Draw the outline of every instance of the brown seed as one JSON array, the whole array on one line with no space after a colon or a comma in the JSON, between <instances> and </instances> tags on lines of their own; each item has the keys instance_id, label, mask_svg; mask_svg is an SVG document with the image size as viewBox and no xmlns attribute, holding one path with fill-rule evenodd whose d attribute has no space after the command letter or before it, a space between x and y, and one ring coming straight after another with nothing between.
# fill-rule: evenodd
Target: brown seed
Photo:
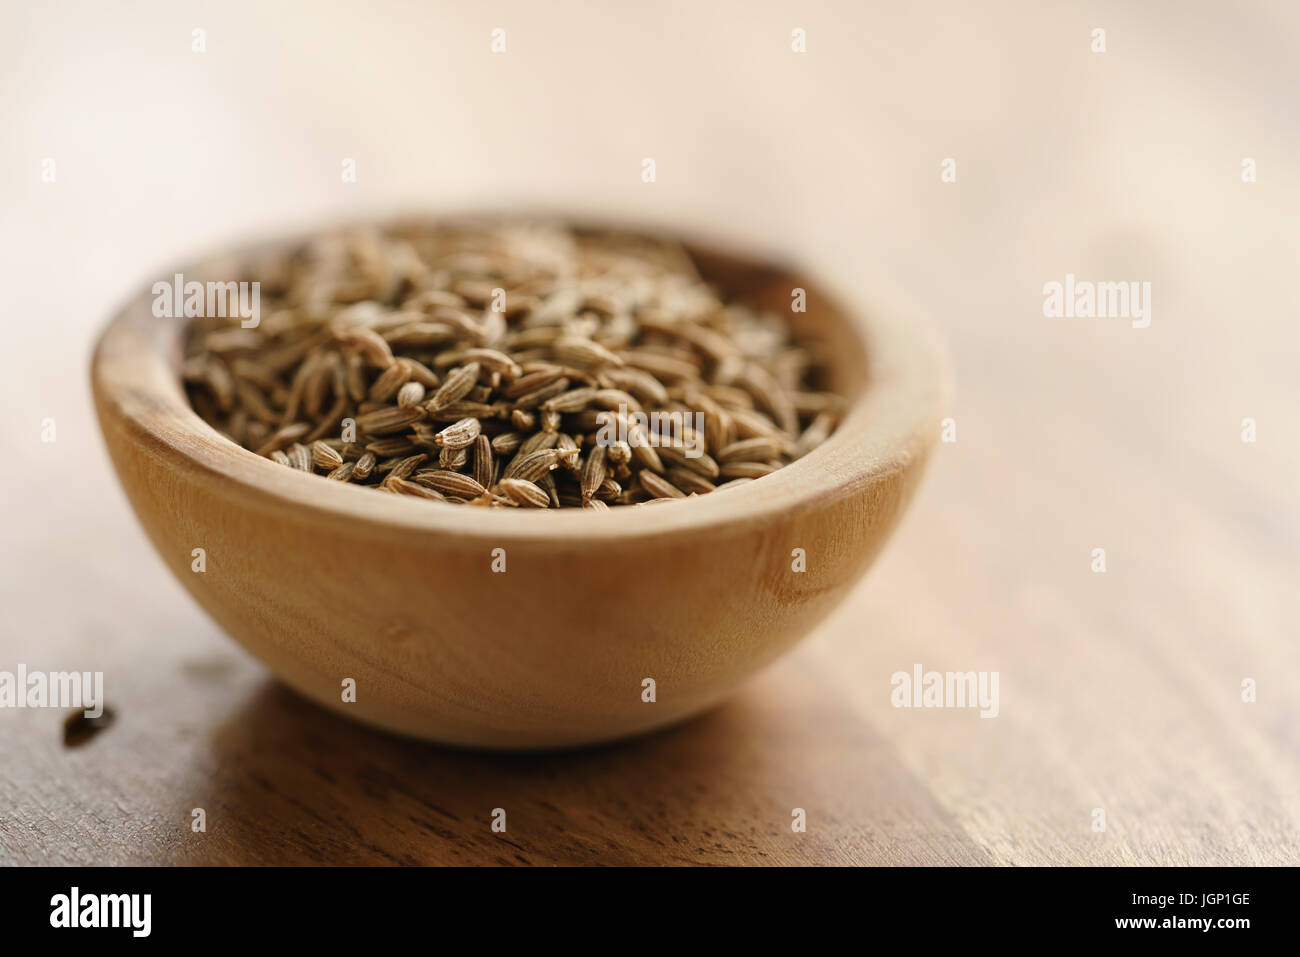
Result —
<instances>
[{"instance_id":1,"label":"brown seed","mask_svg":"<svg viewBox=\"0 0 1300 957\"><path fill-rule=\"evenodd\" d=\"M462 469L468 462L468 450L464 448L458 449L442 448L439 455L439 464L441 468L454 471Z\"/></svg>"},{"instance_id":2,"label":"brown seed","mask_svg":"<svg viewBox=\"0 0 1300 957\"><path fill-rule=\"evenodd\" d=\"M683 491L689 493L705 494L714 490L715 485L698 472L677 466L669 467L665 477Z\"/></svg>"},{"instance_id":3,"label":"brown seed","mask_svg":"<svg viewBox=\"0 0 1300 957\"><path fill-rule=\"evenodd\" d=\"M548 365L542 369L529 372L513 381L503 392L506 399L513 399L525 395L565 377L563 367Z\"/></svg>"},{"instance_id":4,"label":"brown seed","mask_svg":"<svg viewBox=\"0 0 1300 957\"><path fill-rule=\"evenodd\" d=\"M426 388L421 382L409 381L402 386L397 393L396 400L398 406L404 408L412 408L422 404L426 394Z\"/></svg>"},{"instance_id":5,"label":"brown seed","mask_svg":"<svg viewBox=\"0 0 1300 957\"><path fill-rule=\"evenodd\" d=\"M479 376L480 368L479 363L471 362L451 372L430 401L431 411L441 409L466 396L475 385Z\"/></svg>"},{"instance_id":6,"label":"brown seed","mask_svg":"<svg viewBox=\"0 0 1300 957\"><path fill-rule=\"evenodd\" d=\"M273 433L268 440L257 449L257 454L266 456L275 451L279 451L305 437L311 429L311 424L304 422L300 422L281 428Z\"/></svg>"},{"instance_id":7,"label":"brown seed","mask_svg":"<svg viewBox=\"0 0 1300 957\"><path fill-rule=\"evenodd\" d=\"M480 495L485 491L482 485L469 476L457 472L441 470L428 470L416 473L413 477L414 481L445 494L469 497Z\"/></svg>"},{"instance_id":8,"label":"brown seed","mask_svg":"<svg viewBox=\"0 0 1300 957\"><path fill-rule=\"evenodd\" d=\"M389 491L401 494L438 501L446 501L445 497L438 491L415 482L408 481L404 479L390 476L381 484L380 488Z\"/></svg>"},{"instance_id":9,"label":"brown seed","mask_svg":"<svg viewBox=\"0 0 1300 957\"><path fill-rule=\"evenodd\" d=\"M367 397L365 363L361 355L355 353L348 356L340 374L340 368L336 363L333 369L333 383L336 394L341 395L345 392L352 401L360 402Z\"/></svg>"},{"instance_id":10,"label":"brown seed","mask_svg":"<svg viewBox=\"0 0 1300 957\"><path fill-rule=\"evenodd\" d=\"M564 392L544 401L541 406L544 411L551 411L563 413L571 413L583 410L595 397L597 390L590 387L585 387Z\"/></svg>"},{"instance_id":11,"label":"brown seed","mask_svg":"<svg viewBox=\"0 0 1300 957\"><path fill-rule=\"evenodd\" d=\"M364 452L356 462L353 474L354 478L363 480L369 477L373 470L376 464L376 456L370 452Z\"/></svg>"},{"instance_id":12,"label":"brown seed","mask_svg":"<svg viewBox=\"0 0 1300 957\"><path fill-rule=\"evenodd\" d=\"M525 395L521 396L514 402L517 409L526 410L535 409L548 400L565 392L569 385L569 380L565 378L560 378Z\"/></svg>"},{"instance_id":13,"label":"brown seed","mask_svg":"<svg viewBox=\"0 0 1300 957\"><path fill-rule=\"evenodd\" d=\"M406 324L385 333L384 338L389 346L401 349L422 349L446 344L455 341L457 337L457 330L449 324L430 322L416 322Z\"/></svg>"},{"instance_id":14,"label":"brown seed","mask_svg":"<svg viewBox=\"0 0 1300 957\"><path fill-rule=\"evenodd\" d=\"M313 442L321 438L328 433L337 429L348 407L349 400L347 396L339 396L329 410L319 417L317 426L305 437L304 441Z\"/></svg>"},{"instance_id":15,"label":"brown seed","mask_svg":"<svg viewBox=\"0 0 1300 957\"><path fill-rule=\"evenodd\" d=\"M520 447L518 454L525 455L539 450L555 448L558 442L558 434L554 432L538 432L527 438Z\"/></svg>"},{"instance_id":16,"label":"brown seed","mask_svg":"<svg viewBox=\"0 0 1300 957\"><path fill-rule=\"evenodd\" d=\"M339 452L321 441L315 441L312 446L312 458L315 466L325 470L332 470L343 463L343 457Z\"/></svg>"},{"instance_id":17,"label":"brown seed","mask_svg":"<svg viewBox=\"0 0 1300 957\"><path fill-rule=\"evenodd\" d=\"M290 467L303 471L311 471L313 463L311 450L306 446L300 443L294 443L287 451Z\"/></svg>"},{"instance_id":18,"label":"brown seed","mask_svg":"<svg viewBox=\"0 0 1300 957\"><path fill-rule=\"evenodd\" d=\"M567 434L558 434L557 439L553 447L560 451L576 453L570 458L560 462L561 467L576 475L580 474L580 467L579 457L580 445L573 437Z\"/></svg>"},{"instance_id":19,"label":"brown seed","mask_svg":"<svg viewBox=\"0 0 1300 957\"><path fill-rule=\"evenodd\" d=\"M632 450L626 441L618 441L610 443L607 447L606 457L611 464L617 465L621 465L630 461L632 457Z\"/></svg>"},{"instance_id":20,"label":"brown seed","mask_svg":"<svg viewBox=\"0 0 1300 957\"><path fill-rule=\"evenodd\" d=\"M717 461L722 464L735 461L758 461L776 458L782 454L782 449L774 439L769 437L757 437L738 441L718 451L717 456Z\"/></svg>"},{"instance_id":21,"label":"brown seed","mask_svg":"<svg viewBox=\"0 0 1300 957\"><path fill-rule=\"evenodd\" d=\"M601 376L617 388L633 394L647 406L658 407L666 403L669 397L666 388L650 373L640 369L628 368L614 369L606 368L601 371Z\"/></svg>"},{"instance_id":22,"label":"brown seed","mask_svg":"<svg viewBox=\"0 0 1300 957\"><path fill-rule=\"evenodd\" d=\"M406 455L414 450L414 445L406 436L395 436L367 442L364 449L373 453L376 457L382 459Z\"/></svg>"},{"instance_id":23,"label":"brown seed","mask_svg":"<svg viewBox=\"0 0 1300 957\"><path fill-rule=\"evenodd\" d=\"M572 457L576 452L562 452L552 449L543 449L527 453L522 452L513 459L505 471L503 478L520 478L534 483L558 465L559 461Z\"/></svg>"},{"instance_id":24,"label":"brown seed","mask_svg":"<svg viewBox=\"0 0 1300 957\"><path fill-rule=\"evenodd\" d=\"M388 342L370 328L353 326L334 330L335 337L345 348L353 350L369 365L386 368L395 361Z\"/></svg>"},{"instance_id":25,"label":"brown seed","mask_svg":"<svg viewBox=\"0 0 1300 957\"><path fill-rule=\"evenodd\" d=\"M651 471L644 470L638 474L638 480L644 489L653 496L657 498L678 498L685 497L684 493L670 482Z\"/></svg>"},{"instance_id":26,"label":"brown seed","mask_svg":"<svg viewBox=\"0 0 1300 957\"><path fill-rule=\"evenodd\" d=\"M426 390L431 389L436 389L440 381L439 377L430 369L421 363L409 357L398 358L398 362L406 366L410 373L410 380L424 386Z\"/></svg>"},{"instance_id":27,"label":"brown seed","mask_svg":"<svg viewBox=\"0 0 1300 957\"><path fill-rule=\"evenodd\" d=\"M464 358L470 361L478 362L481 366L499 374L506 380L514 380L522 374L522 368L507 354L494 349L482 348L473 348L465 351Z\"/></svg>"},{"instance_id":28,"label":"brown seed","mask_svg":"<svg viewBox=\"0 0 1300 957\"><path fill-rule=\"evenodd\" d=\"M383 403L389 403L399 391L409 380L411 373L410 367L402 362L395 362L386 368L370 387L366 395L372 401Z\"/></svg>"},{"instance_id":29,"label":"brown seed","mask_svg":"<svg viewBox=\"0 0 1300 957\"><path fill-rule=\"evenodd\" d=\"M435 445L451 449L462 449L472 445L481 432L481 424L477 418L464 418L438 432L435 437Z\"/></svg>"},{"instance_id":30,"label":"brown seed","mask_svg":"<svg viewBox=\"0 0 1300 957\"><path fill-rule=\"evenodd\" d=\"M499 489L512 501L518 504L539 508L548 508L551 504L550 497L546 491L532 482L517 478L504 478L498 485Z\"/></svg>"},{"instance_id":31,"label":"brown seed","mask_svg":"<svg viewBox=\"0 0 1300 957\"><path fill-rule=\"evenodd\" d=\"M761 462L729 462L721 466L721 477L728 479L738 479L743 478L754 479L762 477L776 470L775 466Z\"/></svg>"},{"instance_id":32,"label":"brown seed","mask_svg":"<svg viewBox=\"0 0 1300 957\"><path fill-rule=\"evenodd\" d=\"M519 504L498 486L503 478L531 483L530 501L550 507L588 507L658 502L730 488L781 468L829 439L846 407L841 396L818 390L825 344L796 337L779 314L764 314L707 286L682 247L637 236L488 225L352 229L245 267L245 273L264 282L265 322L250 331L219 317L196 317L189 326L180 376L194 408L215 430L276 463L409 495L489 507ZM460 475L476 484L445 494L410 480L418 469ZM701 430L660 428L664 416L701 414ZM618 426L615 443L600 433L606 425ZM423 467L435 450L437 470Z\"/></svg>"},{"instance_id":33,"label":"brown seed","mask_svg":"<svg viewBox=\"0 0 1300 957\"><path fill-rule=\"evenodd\" d=\"M508 432L494 436L491 440L492 450L497 454L505 456L513 455L520 447L525 439L524 433L519 432Z\"/></svg>"},{"instance_id":34,"label":"brown seed","mask_svg":"<svg viewBox=\"0 0 1300 957\"><path fill-rule=\"evenodd\" d=\"M717 478L720 473L719 464L706 453L693 454L689 451L677 447L665 446L657 450L659 455L665 462L696 473L707 479Z\"/></svg>"},{"instance_id":35,"label":"brown seed","mask_svg":"<svg viewBox=\"0 0 1300 957\"><path fill-rule=\"evenodd\" d=\"M605 460L607 452L606 446L597 444L589 453L583 468L581 483L582 498L591 498L599 488L605 479Z\"/></svg>"},{"instance_id":36,"label":"brown seed","mask_svg":"<svg viewBox=\"0 0 1300 957\"><path fill-rule=\"evenodd\" d=\"M370 435L385 435L401 431L424 416L424 410L419 408L402 408L394 406L389 406L358 415L356 419L357 428Z\"/></svg>"},{"instance_id":37,"label":"brown seed","mask_svg":"<svg viewBox=\"0 0 1300 957\"><path fill-rule=\"evenodd\" d=\"M803 432L795 443L791 453L792 458L801 458L826 441L829 437L834 428L836 416L833 412L824 411L817 414L807 429Z\"/></svg>"},{"instance_id":38,"label":"brown seed","mask_svg":"<svg viewBox=\"0 0 1300 957\"><path fill-rule=\"evenodd\" d=\"M606 365L623 366L625 360L594 341L580 337L565 336L556 340L553 346L556 357L562 362L580 367L597 367Z\"/></svg>"},{"instance_id":39,"label":"brown seed","mask_svg":"<svg viewBox=\"0 0 1300 957\"><path fill-rule=\"evenodd\" d=\"M422 453L397 460L387 469L389 478L405 478L409 476L422 464L428 459L428 455Z\"/></svg>"},{"instance_id":40,"label":"brown seed","mask_svg":"<svg viewBox=\"0 0 1300 957\"><path fill-rule=\"evenodd\" d=\"M474 441L473 452L473 474L475 481L485 488L493 485L494 458L493 445L486 435L479 434Z\"/></svg>"}]
</instances>

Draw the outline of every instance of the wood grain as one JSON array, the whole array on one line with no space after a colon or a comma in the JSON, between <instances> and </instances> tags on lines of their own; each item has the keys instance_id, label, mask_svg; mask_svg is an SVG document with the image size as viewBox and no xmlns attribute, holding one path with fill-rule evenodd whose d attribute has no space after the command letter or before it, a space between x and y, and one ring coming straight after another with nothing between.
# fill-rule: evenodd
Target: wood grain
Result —
<instances>
[{"instance_id":1,"label":"wood grain","mask_svg":"<svg viewBox=\"0 0 1300 957\"><path fill-rule=\"evenodd\" d=\"M413 9L402 38L341 11L294 16L233 2L205 12L210 36L241 39L192 57L189 13L158 4L149 32L89 5L20 12L0 63L29 81L0 84L12 174L0 181L0 253L20 272L9 286L0 399L7 527L0 555L1 665L98 668L112 674L117 723L78 748L64 748L59 712L0 711L0 862L648 862L1300 864L1300 554L1299 315L1300 197L1295 5L1061 4L932 4L923 10L834 3L803 14L810 52L793 58L786 5L676 5L667 30L662 9L508 5L452 23ZM812 258L851 291L912 302L942 325L956 361L958 442L938 446L912 510L865 581L808 642L703 718L621 747L521 758L446 751L364 730L283 691L205 617L162 567L115 486L82 385L94 328L159 264L244 234L360 208L537 195L676 222L708 220ZM1065 276L1154 282L1152 327L1042 317L1042 285ZM920 661L926 668L1001 672L1000 716L891 708L889 676ZM178 117L202 117L162 154L141 149ZM489 57L486 38L499 17L510 29L511 55ZM340 189L337 163L361 145L360 183ZM59 157L59 185L41 184L35 157ZM659 157L660 182L639 182L641 156ZM607 139L592 134L593 118L627 117ZM1090 54L1089 31L1107 28L1109 52ZM387 66L381 76L338 67L368 59ZM207 834L188 830L193 807L209 811ZM39 443L42 418L58 420L58 442ZM507 809L507 834L489 831L491 808ZM939 162L956 157L958 182L941 184ZM1259 182L1240 181L1244 156L1258 159ZM808 810L808 833L790 832L793 807ZM1107 573L1090 571L1090 550L1107 548ZM1258 442L1241 442L1242 418L1258 421ZM267 87L289 59L299 80ZM1258 701L1241 702L1241 680L1257 679ZM548 144L519 163L518 141ZM1092 832L1093 808L1106 810L1107 831ZM437 109L440 124L410 124Z\"/></svg>"}]
</instances>

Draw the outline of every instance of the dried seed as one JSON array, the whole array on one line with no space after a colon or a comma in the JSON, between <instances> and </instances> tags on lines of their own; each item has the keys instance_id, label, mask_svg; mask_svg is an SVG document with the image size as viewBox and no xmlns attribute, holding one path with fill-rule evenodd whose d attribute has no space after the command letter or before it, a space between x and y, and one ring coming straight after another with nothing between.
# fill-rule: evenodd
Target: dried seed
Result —
<instances>
[{"instance_id":1,"label":"dried seed","mask_svg":"<svg viewBox=\"0 0 1300 957\"><path fill-rule=\"evenodd\" d=\"M422 453L400 459L395 462L386 470L389 478L405 478L409 476L422 464L429 458L427 454Z\"/></svg>"},{"instance_id":2,"label":"dried seed","mask_svg":"<svg viewBox=\"0 0 1300 957\"><path fill-rule=\"evenodd\" d=\"M502 392L507 399L514 399L527 394L565 377L565 373L562 367L548 365L544 368L528 372L515 380Z\"/></svg>"},{"instance_id":3,"label":"dried seed","mask_svg":"<svg viewBox=\"0 0 1300 957\"><path fill-rule=\"evenodd\" d=\"M578 412L586 408L596 395L597 390L590 387L584 387L565 392L548 399L542 403L542 410L564 413Z\"/></svg>"},{"instance_id":4,"label":"dried seed","mask_svg":"<svg viewBox=\"0 0 1300 957\"><path fill-rule=\"evenodd\" d=\"M529 410L534 409L553 397L557 396L567 390L569 383L568 378L561 378L518 398L515 402L516 409Z\"/></svg>"},{"instance_id":5,"label":"dried seed","mask_svg":"<svg viewBox=\"0 0 1300 957\"><path fill-rule=\"evenodd\" d=\"M704 494L713 491L715 487L713 483L697 472L677 466L669 467L665 477L679 488L688 493Z\"/></svg>"},{"instance_id":6,"label":"dried seed","mask_svg":"<svg viewBox=\"0 0 1300 957\"><path fill-rule=\"evenodd\" d=\"M505 478L498 484L498 488L512 501L518 504L539 508L548 508L551 504L550 497L546 491L532 482L517 478Z\"/></svg>"},{"instance_id":7,"label":"dried seed","mask_svg":"<svg viewBox=\"0 0 1300 957\"><path fill-rule=\"evenodd\" d=\"M776 470L775 466L761 462L729 462L721 466L721 477L728 479L737 479L742 478L755 479L760 478Z\"/></svg>"},{"instance_id":8,"label":"dried seed","mask_svg":"<svg viewBox=\"0 0 1300 957\"><path fill-rule=\"evenodd\" d=\"M353 350L369 365L386 368L395 361L388 342L371 328L352 326L345 328L336 328L333 334L344 348Z\"/></svg>"},{"instance_id":9,"label":"dried seed","mask_svg":"<svg viewBox=\"0 0 1300 957\"><path fill-rule=\"evenodd\" d=\"M197 317L191 324L180 372L194 409L220 433L277 463L403 494L490 507L512 504L589 508L657 502L731 488L781 468L828 440L845 408L841 396L817 390L823 344L797 339L779 314L762 314L720 295L705 283L681 246L613 233L506 225L366 228L318 240L302 251L263 257L244 271L264 282L265 320L251 331L221 317ZM460 475L457 491L442 493L410 479L436 449L438 473ZM675 417L699 414L703 423L697 433ZM603 427L616 425L618 442L607 442Z\"/></svg>"},{"instance_id":10,"label":"dried seed","mask_svg":"<svg viewBox=\"0 0 1300 957\"><path fill-rule=\"evenodd\" d=\"M706 453L691 454L688 450L670 446L661 446L657 450L661 458L669 464L694 472L704 478L709 479L718 477L720 473L719 463Z\"/></svg>"},{"instance_id":11,"label":"dried seed","mask_svg":"<svg viewBox=\"0 0 1300 957\"><path fill-rule=\"evenodd\" d=\"M470 361L478 362L482 367L499 374L506 380L514 380L522 374L522 367L507 354L494 349L482 348L472 348L465 351L464 358Z\"/></svg>"},{"instance_id":12,"label":"dried seed","mask_svg":"<svg viewBox=\"0 0 1300 957\"><path fill-rule=\"evenodd\" d=\"M456 471L462 469L468 462L468 450L464 448L456 449L442 448L439 455L439 464L441 468Z\"/></svg>"},{"instance_id":13,"label":"dried seed","mask_svg":"<svg viewBox=\"0 0 1300 957\"><path fill-rule=\"evenodd\" d=\"M388 476L380 487L385 490L406 495L438 501L446 501L445 497L438 491L415 482L408 481L399 477Z\"/></svg>"},{"instance_id":14,"label":"dried seed","mask_svg":"<svg viewBox=\"0 0 1300 957\"><path fill-rule=\"evenodd\" d=\"M676 498L685 497L684 493L670 482L651 471L644 470L638 474L638 480L644 489L653 496L657 498Z\"/></svg>"},{"instance_id":15,"label":"dried seed","mask_svg":"<svg viewBox=\"0 0 1300 957\"><path fill-rule=\"evenodd\" d=\"M583 498L591 498L606 478L605 461L608 447L598 444L589 453L583 468L581 482L581 490Z\"/></svg>"},{"instance_id":16,"label":"dried seed","mask_svg":"<svg viewBox=\"0 0 1300 957\"><path fill-rule=\"evenodd\" d=\"M580 337L565 336L556 340L553 344L554 355L562 362L580 367L598 367L606 365L621 366L625 364L624 359L594 341Z\"/></svg>"},{"instance_id":17,"label":"dried seed","mask_svg":"<svg viewBox=\"0 0 1300 957\"><path fill-rule=\"evenodd\" d=\"M481 495L485 490L473 477L454 471L440 469L417 472L413 477L414 481L445 494L466 497Z\"/></svg>"},{"instance_id":18,"label":"dried seed","mask_svg":"<svg viewBox=\"0 0 1300 957\"><path fill-rule=\"evenodd\" d=\"M305 437L311 429L311 424L304 422L299 422L279 429L256 450L256 454L267 456L274 451L279 451Z\"/></svg>"},{"instance_id":19,"label":"dried seed","mask_svg":"<svg viewBox=\"0 0 1300 957\"><path fill-rule=\"evenodd\" d=\"M294 443L287 451L290 467L303 471L312 471L312 453L308 447L300 443Z\"/></svg>"},{"instance_id":20,"label":"dried seed","mask_svg":"<svg viewBox=\"0 0 1300 957\"><path fill-rule=\"evenodd\" d=\"M525 438L524 434L520 432L506 432L491 438L491 449L497 454L505 456L512 455L520 448Z\"/></svg>"},{"instance_id":21,"label":"dried seed","mask_svg":"<svg viewBox=\"0 0 1300 957\"><path fill-rule=\"evenodd\" d=\"M782 450L776 441L770 437L757 437L738 441L718 451L717 456L717 461L723 464L734 461L759 461L775 458L782 454Z\"/></svg>"},{"instance_id":22,"label":"dried seed","mask_svg":"<svg viewBox=\"0 0 1300 957\"><path fill-rule=\"evenodd\" d=\"M412 408L422 404L426 394L426 388L421 382L409 381L398 390L396 397L397 405L402 408Z\"/></svg>"},{"instance_id":23,"label":"dried seed","mask_svg":"<svg viewBox=\"0 0 1300 957\"><path fill-rule=\"evenodd\" d=\"M403 362L394 362L378 377L370 387L366 395L372 402L389 403L399 391L409 380L411 373L410 367Z\"/></svg>"},{"instance_id":24,"label":"dried seed","mask_svg":"<svg viewBox=\"0 0 1300 957\"><path fill-rule=\"evenodd\" d=\"M475 418L464 418L441 430L435 436L435 445L451 449L462 449L471 445L481 432L481 426L479 420Z\"/></svg>"},{"instance_id":25,"label":"dried seed","mask_svg":"<svg viewBox=\"0 0 1300 957\"><path fill-rule=\"evenodd\" d=\"M562 452L552 449L543 449L526 453L522 452L513 459L505 471L503 478L518 478L535 482L558 465L561 460L569 458L577 453L571 452Z\"/></svg>"},{"instance_id":26,"label":"dried seed","mask_svg":"<svg viewBox=\"0 0 1300 957\"><path fill-rule=\"evenodd\" d=\"M413 451L415 447L411 441L405 436L395 436L367 442L364 449L374 454L377 458L384 459L396 456L403 456Z\"/></svg>"},{"instance_id":27,"label":"dried seed","mask_svg":"<svg viewBox=\"0 0 1300 957\"><path fill-rule=\"evenodd\" d=\"M468 394L474 387L477 381L480 370L478 363L471 362L454 370L448 376L428 404L431 411L438 410L458 401Z\"/></svg>"},{"instance_id":28,"label":"dried seed","mask_svg":"<svg viewBox=\"0 0 1300 957\"><path fill-rule=\"evenodd\" d=\"M356 421L357 428L370 435L385 435L401 431L424 416L424 410L419 408L404 408L389 406L358 415Z\"/></svg>"},{"instance_id":29,"label":"dried seed","mask_svg":"<svg viewBox=\"0 0 1300 957\"><path fill-rule=\"evenodd\" d=\"M827 411L819 412L807 429L803 432L795 443L791 454L793 458L801 458L828 439L834 428L836 417L834 413Z\"/></svg>"},{"instance_id":30,"label":"dried seed","mask_svg":"<svg viewBox=\"0 0 1300 957\"><path fill-rule=\"evenodd\" d=\"M489 487L493 484L494 460L493 445L486 435L479 434L474 441L473 452L473 478L483 487Z\"/></svg>"},{"instance_id":31,"label":"dried seed","mask_svg":"<svg viewBox=\"0 0 1300 957\"><path fill-rule=\"evenodd\" d=\"M376 456L370 452L365 452L357 460L354 468L353 477L362 480L368 478L374 469L376 464Z\"/></svg>"}]
</instances>

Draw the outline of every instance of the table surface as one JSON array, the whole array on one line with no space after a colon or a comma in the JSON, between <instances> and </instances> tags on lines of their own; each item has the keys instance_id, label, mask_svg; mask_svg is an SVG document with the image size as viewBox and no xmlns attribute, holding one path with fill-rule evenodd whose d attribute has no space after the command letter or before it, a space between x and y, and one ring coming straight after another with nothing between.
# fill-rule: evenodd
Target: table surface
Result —
<instances>
[{"instance_id":1,"label":"table surface","mask_svg":"<svg viewBox=\"0 0 1300 957\"><path fill-rule=\"evenodd\" d=\"M1 386L6 526L0 560L0 669L103 670L114 724L67 742L60 710L0 709L0 863L1300 864L1300 652L1295 641L1300 573L1298 256L1300 96L1293 78L1300 14L1293 5L1100 4L1088 11L1023 3L876 11L834 2L797 18L781 4L604 8L506 3L484 12L318 6L147 4L130 17L90 3L20 11L0 44L3 183L0 246L9 280ZM938 445L923 490L875 568L817 633L718 710L660 735L583 752L522 756L459 752L392 738L326 713L281 687L206 618L154 556L113 477L91 414L85 370L94 333L113 305L169 261L255 231L368 210L503 202L542 196L550 204L721 228L812 261L845 290L928 313L949 341L956 375L956 442ZM1151 281L1152 323L1043 317L1043 284L1065 278ZM919 664L928 670L998 672L1000 713L892 707L890 676ZM340 157L357 158L358 184L337 183ZM507 54L487 51L491 27L507 28ZM791 28L807 29L808 53L790 52ZM642 157L657 158L658 182L640 182ZM957 159L957 182L940 182L943 158ZM1089 51L1096 26L1107 30L1107 52ZM491 831L493 808L507 809L508 831ZM206 29L207 52L192 52L192 28ZM56 182L41 182L42 159L56 159ZM1257 182L1242 182L1244 157L1256 160ZM193 808L206 811L206 833L190 829ZM806 811L807 832L791 830L793 808ZM40 441L44 419L56 420L56 442Z\"/></svg>"}]
</instances>

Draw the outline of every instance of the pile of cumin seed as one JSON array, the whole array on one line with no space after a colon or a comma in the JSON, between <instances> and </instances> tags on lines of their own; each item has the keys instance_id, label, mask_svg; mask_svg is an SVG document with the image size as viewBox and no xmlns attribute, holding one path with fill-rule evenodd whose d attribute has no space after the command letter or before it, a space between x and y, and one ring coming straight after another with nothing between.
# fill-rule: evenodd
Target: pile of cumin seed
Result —
<instances>
[{"instance_id":1,"label":"pile of cumin seed","mask_svg":"<svg viewBox=\"0 0 1300 957\"><path fill-rule=\"evenodd\" d=\"M239 319L196 317L189 330L183 377L191 403L202 418L242 447L292 468L411 497L479 506L594 509L677 500L756 480L808 453L831 434L842 406L839 397L813 388L820 364L813 343L795 341L784 318L727 300L701 278L687 252L675 243L639 235L571 230L558 225L501 223L354 229L320 236L291 252L260 257L241 278L261 283L261 317L256 328L242 328ZM678 427L665 433L647 427L645 421L668 420Z\"/></svg>"}]
</instances>

